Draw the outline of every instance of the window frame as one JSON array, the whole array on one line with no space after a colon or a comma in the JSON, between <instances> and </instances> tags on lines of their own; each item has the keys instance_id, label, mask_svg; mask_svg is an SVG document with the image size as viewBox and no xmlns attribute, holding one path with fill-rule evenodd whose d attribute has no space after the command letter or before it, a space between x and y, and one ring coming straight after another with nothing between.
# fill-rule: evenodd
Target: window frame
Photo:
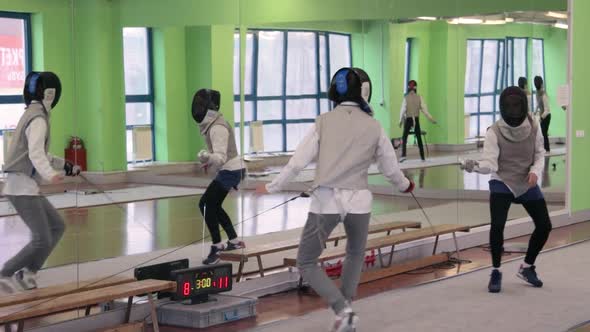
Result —
<instances>
[{"instance_id":1,"label":"window frame","mask_svg":"<svg viewBox=\"0 0 590 332\"><path fill-rule=\"evenodd\" d=\"M321 102L328 97L328 91L324 92L321 91L321 76L323 73L320 67L320 35L325 36L326 48L325 56L324 60L326 64L325 76L328 90L331 79L330 75L331 71L330 62L330 35L338 35L348 37L350 62L353 63L352 42L352 35L346 33L301 29L257 29L248 29L247 34L252 34L253 52L251 86L251 94L244 94L244 102L252 102L252 120L253 121L243 121L245 131L249 127L251 122L258 121L258 101L281 101L282 106L281 115L281 119L269 120L262 120L263 129L265 125L281 125L282 149L278 151L263 151L269 153L284 152L288 152L287 145L287 128L289 124L314 123L316 118L287 119L287 101L291 100L312 99L316 99L316 116L321 115ZM316 94L291 95L287 95L287 78L288 34L291 32L301 32L314 33L316 60ZM282 93L280 96L258 96L259 33L262 32L281 32L283 36ZM237 117L234 121L235 128L239 128L241 123ZM234 102L240 102L240 95L234 95ZM237 29L234 36L240 33Z\"/></svg>"},{"instance_id":2,"label":"window frame","mask_svg":"<svg viewBox=\"0 0 590 332\"><path fill-rule=\"evenodd\" d=\"M142 162L151 162L156 161L155 127L155 112L154 108L155 104L154 81L153 38L153 32L151 27L132 27L135 28L142 28L146 29L147 47L147 60L148 68L147 72L148 76L148 94L135 94L129 95L125 93L125 105L135 103L146 103L150 104L150 113L151 123L148 125L127 125L127 120L125 124L127 133L128 130L132 130L137 127L150 127L152 134L152 159L147 160L127 160L127 164Z\"/></svg>"},{"instance_id":3,"label":"window frame","mask_svg":"<svg viewBox=\"0 0 590 332\"><path fill-rule=\"evenodd\" d=\"M32 51L32 38L31 17L31 13L20 13L16 12L0 11L0 17L3 18L15 19L19 19L23 20L24 28L24 34L25 42L24 40L25 54L25 76L32 71L33 52ZM24 103L22 94L17 95L0 95L0 104L20 104ZM10 131L14 129L6 129L0 128L0 136L4 136L4 131Z\"/></svg>"}]
</instances>

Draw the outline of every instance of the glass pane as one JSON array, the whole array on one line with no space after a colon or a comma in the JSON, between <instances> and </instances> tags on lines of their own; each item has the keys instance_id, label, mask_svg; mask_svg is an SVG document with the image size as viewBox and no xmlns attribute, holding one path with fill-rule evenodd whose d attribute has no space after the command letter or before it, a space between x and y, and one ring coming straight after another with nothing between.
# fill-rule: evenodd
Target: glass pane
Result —
<instances>
[{"instance_id":1,"label":"glass pane","mask_svg":"<svg viewBox=\"0 0 590 332\"><path fill-rule=\"evenodd\" d=\"M330 111L331 109L331 103L329 99L321 99L320 102L320 113L324 113Z\"/></svg>"},{"instance_id":2,"label":"glass pane","mask_svg":"<svg viewBox=\"0 0 590 332\"><path fill-rule=\"evenodd\" d=\"M498 41L486 40L485 39L483 49L484 47L483 59L482 72L481 89L481 93L486 93L493 92L496 86L496 78L498 54Z\"/></svg>"},{"instance_id":3,"label":"glass pane","mask_svg":"<svg viewBox=\"0 0 590 332\"><path fill-rule=\"evenodd\" d=\"M330 68L330 77L332 77L337 70L343 67L351 67L350 40L350 36L345 35L333 34L329 34L329 46Z\"/></svg>"},{"instance_id":4,"label":"glass pane","mask_svg":"<svg viewBox=\"0 0 590 332\"><path fill-rule=\"evenodd\" d=\"M252 33L248 33L246 37L246 55L245 78L244 86L245 88L245 94L248 95L252 94L252 84L253 62L254 38ZM240 80L239 82L240 74L240 34L235 32L234 37L234 55L233 66L234 80L233 78L234 86L234 95L239 95L240 93L239 86L240 88Z\"/></svg>"},{"instance_id":5,"label":"glass pane","mask_svg":"<svg viewBox=\"0 0 590 332\"><path fill-rule=\"evenodd\" d=\"M151 103L126 103L126 125L130 126L135 125L149 125L152 123L151 114Z\"/></svg>"},{"instance_id":6,"label":"glass pane","mask_svg":"<svg viewBox=\"0 0 590 332\"><path fill-rule=\"evenodd\" d=\"M504 46L504 42L500 40L499 44L499 48L498 69L498 73L496 79L496 90L498 91L502 90L503 86L503 77L505 69L505 59L504 52L505 54Z\"/></svg>"},{"instance_id":7,"label":"glass pane","mask_svg":"<svg viewBox=\"0 0 590 332\"><path fill-rule=\"evenodd\" d=\"M255 104L251 101L246 101L244 104L244 114L245 116L244 121L246 122L253 121L253 114L254 110L253 109L253 104ZM241 120L240 119L240 102L234 102L234 122L239 124Z\"/></svg>"},{"instance_id":8,"label":"glass pane","mask_svg":"<svg viewBox=\"0 0 590 332\"><path fill-rule=\"evenodd\" d=\"M494 106L493 108L494 96L482 96L480 99L480 112L483 113L489 113L493 112Z\"/></svg>"},{"instance_id":9,"label":"glass pane","mask_svg":"<svg viewBox=\"0 0 590 332\"><path fill-rule=\"evenodd\" d=\"M287 119L315 119L317 116L317 104L316 99L298 99L296 100L287 100L286 105L286 113Z\"/></svg>"},{"instance_id":10,"label":"glass pane","mask_svg":"<svg viewBox=\"0 0 590 332\"><path fill-rule=\"evenodd\" d=\"M464 100L464 110L465 114L477 113L478 111L478 97L466 97Z\"/></svg>"},{"instance_id":11,"label":"glass pane","mask_svg":"<svg viewBox=\"0 0 590 332\"><path fill-rule=\"evenodd\" d=\"M532 39L532 50L533 54L532 61L532 77L539 76L544 77L544 60L543 47L544 41L541 39Z\"/></svg>"},{"instance_id":12,"label":"glass pane","mask_svg":"<svg viewBox=\"0 0 590 332\"><path fill-rule=\"evenodd\" d=\"M280 100L272 100L268 101L257 101L257 120L281 120L282 118L283 102Z\"/></svg>"},{"instance_id":13,"label":"glass pane","mask_svg":"<svg viewBox=\"0 0 590 332\"><path fill-rule=\"evenodd\" d=\"M512 85L517 85L518 79L520 77L528 77L527 72L527 38L518 38L514 40L514 50L513 57L514 55L513 72L513 80Z\"/></svg>"},{"instance_id":14,"label":"glass pane","mask_svg":"<svg viewBox=\"0 0 590 332\"><path fill-rule=\"evenodd\" d=\"M296 124L287 124L287 151L294 151L297 146L308 132L313 125L313 123L300 123Z\"/></svg>"},{"instance_id":15,"label":"glass pane","mask_svg":"<svg viewBox=\"0 0 590 332\"><path fill-rule=\"evenodd\" d=\"M477 40L468 40L467 45L466 73L465 80L465 94L477 94L479 91L480 69L481 59L481 41Z\"/></svg>"},{"instance_id":16,"label":"glass pane","mask_svg":"<svg viewBox=\"0 0 590 332\"><path fill-rule=\"evenodd\" d=\"M317 94L317 67L316 44L315 33L309 32L288 32L287 72L287 95L294 95Z\"/></svg>"},{"instance_id":17,"label":"glass pane","mask_svg":"<svg viewBox=\"0 0 590 332\"><path fill-rule=\"evenodd\" d=\"M486 132L488 127L490 127L493 123L493 116L491 115L483 115L481 116L480 117L480 127L479 136L485 137Z\"/></svg>"},{"instance_id":18,"label":"glass pane","mask_svg":"<svg viewBox=\"0 0 590 332\"><path fill-rule=\"evenodd\" d=\"M257 96L281 96L283 93L283 87L284 33L277 31L260 31L258 35L258 73Z\"/></svg>"},{"instance_id":19,"label":"glass pane","mask_svg":"<svg viewBox=\"0 0 590 332\"><path fill-rule=\"evenodd\" d=\"M132 130L128 129L127 131L126 129L126 151L127 161L130 162L133 160L133 139Z\"/></svg>"},{"instance_id":20,"label":"glass pane","mask_svg":"<svg viewBox=\"0 0 590 332\"><path fill-rule=\"evenodd\" d=\"M514 64L513 53L513 49L514 43L512 39L509 39L507 45L507 50L506 59L507 63L506 70L506 77L505 81L507 86L511 86L514 85L514 77L513 70ZM517 77L516 80L518 79Z\"/></svg>"},{"instance_id":21,"label":"glass pane","mask_svg":"<svg viewBox=\"0 0 590 332\"><path fill-rule=\"evenodd\" d=\"M0 48L1 52L0 61L0 95L22 95L22 90L24 83L26 74L25 37L24 20L20 19L4 18L0 18Z\"/></svg>"},{"instance_id":22,"label":"glass pane","mask_svg":"<svg viewBox=\"0 0 590 332\"><path fill-rule=\"evenodd\" d=\"M124 60L125 88L126 95L142 95L149 94L149 72L147 28L123 28Z\"/></svg>"},{"instance_id":23,"label":"glass pane","mask_svg":"<svg viewBox=\"0 0 590 332\"><path fill-rule=\"evenodd\" d=\"M283 151L283 134L282 125L278 124L269 124L263 126L264 146L264 152L274 152Z\"/></svg>"},{"instance_id":24,"label":"glass pane","mask_svg":"<svg viewBox=\"0 0 590 332\"><path fill-rule=\"evenodd\" d=\"M9 129L16 129L17 124L25 110L24 111L25 104L0 104L0 129L4 130Z\"/></svg>"},{"instance_id":25,"label":"glass pane","mask_svg":"<svg viewBox=\"0 0 590 332\"><path fill-rule=\"evenodd\" d=\"M320 84L321 92L327 92L328 86L328 68L327 61L326 36L322 34L319 37L319 53L320 59L319 57L320 77Z\"/></svg>"},{"instance_id":26,"label":"glass pane","mask_svg":"<svg viewBox=\"0 0 590 332\"><path fill-rule=\"evenodd\" d=\"M472 116L470 117L469 128L469 138L473 138L477 136L478 134L478 116Z\"/></svg>"},{"instance_id":27,"label":"glass pane","mask_svg":"<svg viewBox=\"0 0 590 332\"><path fill-rule=\"evenodd\" d=\"M248 126L244 126L245 130L244 135L244 152L245 154L250 153L250 127ZM241 127L237 126L234 129L234 131L236 139L236 143L239 155L240 154L241 154L240 144L239 143L240 128Z\"/></svg>"}]
</instances>

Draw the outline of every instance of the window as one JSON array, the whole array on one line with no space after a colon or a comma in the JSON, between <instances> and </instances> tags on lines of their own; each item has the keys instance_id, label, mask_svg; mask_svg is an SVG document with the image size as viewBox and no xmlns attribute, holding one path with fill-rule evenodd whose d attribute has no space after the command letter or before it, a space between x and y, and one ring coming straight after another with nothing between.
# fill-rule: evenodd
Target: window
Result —
<instances>
[{"instance_id":1,"label":"window","mask_svg":"<svg viewBox=\"0 0 590 332\"><path fill-rule=\"evenodd\" d=\"M469 130L468 134L470 138L481 136L485 136L485 131L496 119L499 108L498 102L502 87L502 82L504 75L503 65L504 61L504 40L495 40L468 40L467 45L464 110L465 114L469 116Z\"/></svg>"},{"instance_id":2,"label":"window","mask_svg":"<svg viewBox=\"0 0 590 332\"><path fill-rule=\"evenodd\" d=\"M532 69L531 78L529 81L529 89L532 89L533 96L536 92L536 88L534 84L534 76L541 76L545 82L545 80L544 55L544 39L532 39ZM531 99L532 104L531 106L531 110L535 110L536 97L535 99L534 95Z\"/></svg>"},{"instance_id":3,"label":"window","mask_svg":"<svg viewBox=\"0 0 590 332\"><path fill-rule=\"evenodd\" d=\"M30 15L18 13L0 12L0 164L4 163L4 138L6 133L14 130L16 127L20 118L24 112L22 91L26 75L32 68Z\"/></svg>"},{"instance_id":4,"label":"window","mask_svg":"<svg viewBox=\"0 0 590 332\"><path fill-rule=\"evenodd\" d=\"M152 82L151 30L147 28L123 28L124 64L126 107L127 162L150 161L155 160L153 107L154 97Z\"/></svg>"},{"instance_id":5,"label":"window","mask_svg":"<svg viewBox=\"0 0 590 332\"><path fill-rule=\"evenodd\" d=\"M410 38L406 39L405 50L405 68L404 77L403 88L403 92L405 95L408 91L408 81L409 83L412 72L411 74L411 69L412 63L411 59L412 53L412 40L413 39Z\"/></svg>"},{"instance_id":6,"label":"window","mask_svg":"<svg viewBox=\"0 0 590 332\"><path fill-rule=\"evenodd\" d=\"M320 113L328 111L331 107L327 94L331 77L339 68L351 66L351 44L350 35L312 31L266 30L250 30L246 36L246 58L244 92L245 96L244 129L244 153L250 153L250 134L249 125L251 121L263 121L264 152L282 152L294 150ZM234 106L235 132L239 138L240 128L239 34L235 33L234 38Z\"/></svg>"},{"instance_id":7,"label":"window","mask_svg":"<svg viewBox=\"0 0 590 332\"><path fill-rule=\"evenodd\" d=\"M529 82L529 88L534 88L532 81L535 75L544 75L543 39L533 39L529 46L529 38L516 38L508 37L504 39L476 39L468 40L467 50L464 103L465 114L469 117L467 138L483 137L488 127L499 118L499 96L502 90L508 86L518 85L518 77L526 77ZM528 76L529 70L528 60L529 47L532 47L532 76Z\"/></svg>"}]
</instances>

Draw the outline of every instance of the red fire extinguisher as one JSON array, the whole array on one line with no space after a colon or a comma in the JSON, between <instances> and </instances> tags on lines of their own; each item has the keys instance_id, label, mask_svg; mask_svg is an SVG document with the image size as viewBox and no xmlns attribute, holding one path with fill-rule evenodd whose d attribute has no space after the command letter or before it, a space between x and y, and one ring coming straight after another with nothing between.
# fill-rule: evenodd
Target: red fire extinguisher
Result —
<instances>
[{"instance_id":1,"label":"red fire extinguisher","mask_svg":"<svg viewBox=\"0 0 590 332\"><path fill-rule=\"evenodd\" d=\"M76 165L80 166L82 171L87 171L87 161L86 150L83 141L80 137L72 136L69 142L69 146L65 150L65 159L71 162Z\"/></svg>"}]
</instances>

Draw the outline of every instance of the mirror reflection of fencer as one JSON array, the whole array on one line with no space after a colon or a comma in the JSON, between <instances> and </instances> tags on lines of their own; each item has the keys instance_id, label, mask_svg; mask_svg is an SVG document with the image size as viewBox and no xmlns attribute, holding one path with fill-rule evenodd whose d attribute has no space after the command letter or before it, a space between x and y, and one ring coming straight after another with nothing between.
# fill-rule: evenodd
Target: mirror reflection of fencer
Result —
<instances>
[{"instance_id":1,"label":"mirror reflection of fencer","mask_svg":"<svg viewBox=\"0 0 590 332\"><path fill-rule=\"evenodd\" d=\"M215 176L200 199L199 206L202 216L211 236L212 242L209 254L201 263L208 265L219 263L221 251L227 251L245 248L245 243L239 239L231 220L222 205L229 192L233 189L237 190L238 186L245 176L246 172L241 157L238 153L234 131L230 125L219 111L220 105L220 94L217 90L201 89L195 93L192 105L192 116L199 126L201 135L205 138L206 149L200 151L197 157L204 170L215 172ZM226 232L228 239L226 243L222 242L220 227Z\"/></svg>"},{"instance_id":2,"label":"mirror reflection of fencer","mask_svg":"<svg viewBox=\"0 0 590 332\"><path fill-rule=\"evenodd\" d=\"M422 139L422 131L420 123L420 113L422 113L434 124L438 123L436 121L429 112L426 104L422 96L417 93L418 83L414 80L410 80L408 83L408 91L403 100L400 112L400 119L399 126L403 129L402 142L402 154L399 162L404 162L406 159L407 140L411 130L413 129L418 145L420 156L422 161L425 161L424 149Z\"/></svg>"}]
</instances>

